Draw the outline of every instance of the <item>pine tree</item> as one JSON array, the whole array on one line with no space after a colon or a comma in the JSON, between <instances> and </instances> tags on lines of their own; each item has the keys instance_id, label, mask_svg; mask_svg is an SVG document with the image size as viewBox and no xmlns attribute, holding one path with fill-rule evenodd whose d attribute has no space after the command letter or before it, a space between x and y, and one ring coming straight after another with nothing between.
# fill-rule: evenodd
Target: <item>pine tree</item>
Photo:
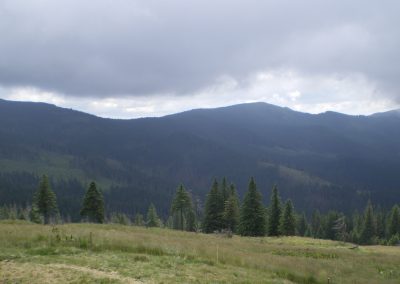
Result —
<instances>
[{"instance_id":1,"label":"pine tree","mask_svg":"<svg viewBox=\"0 0 400 284\"><path fill-rule=\"evenodd\" d=\"M80 214L83 217L87 218L89 222L102 223L103 223L105 218L104 215L104 202L103 197L101 193L97 188L95 182L91 182L89 187L84 196L82 208Z\"/></svg>"},{"instance_id":2,"label":"pine tree","mask_svg":"<svg viewBox=\"0 0 400 284\"><path fill-rule=\"evenodd\" d=\"M160 227L161 223L161 221L158 216L157 211L153 203L151 203L148 209L147 217L146 219L146 223L147 227Z\"/></svg>"},{"instance_id":3,"label":"pine tree","mask_svg":"<svg viewBox=\"0 0 400 284\"><path fill-rule=\"evenodd\" d=\"M223 207L222 198L220 192L218 188L218 183L215 179L210 191L207 196L207 199L205 204L205 208L203 224L202 226L205 233L211 233L223 229Z\"/></svg>"},{"instance_id":4,"label":"pine tree","mask_svg":"<svg viewBox=\"0 0 400 284\"><path fill-rule=\"evenodd\" d=\"M279 230L281 215L281 206L280 199L277 187L275 186L274 185L272 192L270 204L269 208L268 227L268 235L273 236L278 236L279 234Z\"/></svg>"},{"instance_id":5,"label":"pine tree","mask_svg":"<svg viewBox=\"0 0 400 284\"><path fill-rule=\"evenodd\" d=\"M224 177L222 181L221 187L221 191L222 201L224 205L225 203L228 199L230 195L230 189L228 187L226 178Z\"/></svg>"},{"instance_id":6,"label":"pine tree","mask_svg":"<svg viewBox=\"0 0 400 284\"><path fill-rule=\"evenodd\" d=\"M196 216L195 212L191 206L187 211L186 216L186 231L194 232L197 231L197 227Z\"/></svg>"},{"instance_id":7,"label":"pine tree","mask_svg":"<svg viewBox=\"0 0 400 284\"><path fill-rule=\"evenodd\" d=\"M313 214L312 212L311 223L311 234L313 238L323 238L321 215L319 211L318 210L314 210Z\"/></svg>"},{"instance_id":8,"label":"pine tree","mask_svg":"<svg viewBox=\"0 0 400 284\"><path fill-rule=\"evenodd\" d=\"M39 188L35 195L34 200L34 205L36 209L37 207L37 212L43 216L44 222L46 224L50 223L50 219L55 217L58 213L58 207L56 199L56 195L54 193L51 189L47 176L43 175L39 185Z\"/></svg>"},{"instance_id":9,"label":"pine tree","mask_svg":"<svg viewBox=\"0 0 400 284\"><path fill-rule=\"evenodd\" d=\"M248 189L243 201L240 212L239 233L243 236L264 236L266 232L266 224L265 209L262 203L262 198L261 194L257 191L256 184L253 177L251 178Z\"/></svg>"},{"instance_id":10,"label":"pine tree","mask_svg":"<svg viewBox=\"0 0 400 284\"><path fill-rule=\"evenodd\" d=\"M288 200L285 205L280 224L280 233L283 235L287 236L291 236L295 235L295 220L293 204L292 204L291 200Z\"/></svg>"},{"instance_id":11,"label":"pine tree","mask_svg":"<svg viewBox=\"0 0 400 284\"><path fill-rule=\"evenodd\" d=\"M300 215L297 220L297 232L299 236L305 236L308 226L306 217L304 213Z\"/></svg>"},{"instance_id":12,"label":"pine tree","mask_svg":"<svg viewBox=\"0 0 400 284\"><path fill-rule=\"evenodd\" d=\"M355 243L359 243L360 239L360 237L363 225L363 219L360 213L356 210L357 211L353 212L352 218L352 222L353 226L351 233L351 241Z\"/></svg>"},{"instance_id":13,"label":"pine tree","mask_svg":"<svg viewBox=\"0 0 400 284\"><path fill-rule=\"evenodd\" d=\"M339 214L335 211L329 211L327 215L324 216L324 218L322 218L322 227L321 225L322 233L322 238L327 239L336 240L337 235L337 231L335 229L336 221L340 218Z\"/></svg>"},{"instance_id":14,"label":"pine tree","mask_svg":"<svg viewBox=\"0 0 400 284\"><path fill-rule=\"evenodd\" d=\"M347 228L346 219L344 215L342 215L334 222L333 229L335 232L335 239L342 241L346 241L348 237L347 232Z\"/></svg>"},{"instance_id":15,"label":"pine tree","mask_svg":"<svg viewBox=\"0 0 400 284\"><path fill-rule=\"evenodd\" d=\"M129 217L126 214L118 212L114 212L110 214L110 222L115 224L126 225L131 225L131 221Z\"/></svg>"},{"instance_id":16,"label":"pine tree","mask_svg":"<svg viewBox=\"0 0 400 284\"><path fill-rule=\"evenodd\" d=\"M361 244L371 244L373 243L373 239L375 236L375 228L373 210L371 202L369 201L365 210L364 216L364 220L362 229L360 237L360 240Z\"/></svg>"},{"instance_id":17,"label":"pine tree","mask_svg":"<svg viewBox=\"0 0 400 284\"><path fill-rule=\"evenodd\" d=\"M388 228L389 238L397 234L399 234L400 236L400 209L398 205L394 205L391 211Z\"/></svg>"},{"instance_id":18,"label":"pine tree","mask_svg":"<svg viewBox=\"0 0 400 284\"><path fill-rule=\"evenodd\" d=\"M37 204L33 204L29 214L29 218L31 222L40 224L41 223L43 222L39 211L36 205Z\"/></svg>"},{"instance_id":19,"label":"pine tree","mask_svg":"<svg viewBox=\"0 0 400 284\"><path fill-rule=\"evenodd\" d=\"M386 217L384 213L381 208L378 208L376 211L376 234L379 239L383 239L385 238L386 230L386 221L385 223Z\"/></svg>"},{"instance_id":20,"label":"pine tree","mask_svg":"<svg viewBox=\"0 0 400 284\"><path fill-rule=\"evenodd\" d=\"M236 232L239 221L240 207L238 198L236 192L234 188L232 189L231 187L229 198L226 200L224 208L224 223L227 229L231 230L232 232Z\"/></svg>"},{"instance_id":21,"label":"pine tree","mask_svg":"<svg viewBox=\"0 0 400 284\"><path fill-rule=\"evenodd\" d=\"M183 185L180 185L177 190L175 196L175 197L172 203L171 210L172 214L176 214L175 213L179 214L179 224L176 228L180 230L184 230L184 222L186 218L185 218L188 213L188 212L192 210L191 202L190 198L188 194L184 188Z\"/></svg>"},{"instance_id":22,"label":"pine tree","mask_svg":"<svg viewBox=\"0 0 400 284\"><path fill-rule=\"evenodd\" d=\"M136 214L135 215L134 220L134 224L137 226L144 226L144 218L142 214L138 213Z\"/></svg>"}]
</instances>

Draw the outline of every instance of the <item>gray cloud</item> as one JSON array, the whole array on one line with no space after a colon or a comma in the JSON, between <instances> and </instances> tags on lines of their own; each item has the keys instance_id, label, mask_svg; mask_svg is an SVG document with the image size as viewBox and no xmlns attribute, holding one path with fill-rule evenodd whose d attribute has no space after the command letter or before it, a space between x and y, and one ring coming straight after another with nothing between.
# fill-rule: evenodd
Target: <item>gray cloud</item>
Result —
<instances>
[{"instance_id":1,"label":"gray cloud","mask_svg":"<svg viewBox=\"0 0 400 284\"><path fill-rule=\"evenodd\" d=\"M212 85L222 76L229 76L240 82L246 82L246 78L259 71L286 69L309 75L333 74L337 75L362 74L391 97L399 96L400 54L399 16L400 1L288 1L255 1L207 1L97 0L40 0L0 0L0 85L7 87L29 86L68 95L108 97L129 95L140 96L154 94L191 94Z\"/></svg>"}]
</instances>

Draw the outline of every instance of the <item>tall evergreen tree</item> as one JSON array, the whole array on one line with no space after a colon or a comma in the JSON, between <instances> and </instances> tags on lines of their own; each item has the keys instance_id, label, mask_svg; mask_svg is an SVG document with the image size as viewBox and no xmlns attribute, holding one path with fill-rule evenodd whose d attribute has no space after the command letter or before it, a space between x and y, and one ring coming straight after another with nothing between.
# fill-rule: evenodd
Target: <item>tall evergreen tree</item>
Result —
<instances>
[{"instance_id":1,"label":"tall evergreen tree","mask_svg":"<svg viewBox=\"0 0 400 284\"><path fill-rule=\"evenodd\" d=\"M394 205L391 211L388 228L389 238L397 234L399 234L400 236L400 209L398 205Z\"/></svg>"},{"instance_id":2,"label":"tall evergreen tree","mask_svg":"<svg viewBox=\"0 0 400 284\"><path fill-rule=\"evenodd\" d=\"M386 234L386 224L385 220L386 218L385 214L380 207L376 210L375 217L376 215L376 234L379 239L384 239Z\"/></svg>"},{"instance_id":3,"label":"tall evergreen tree","mask_svg":"<svg viewBox=\"0 0 400 284\"><path fill-rule=\"evenodd\" d=\"M191 205L190 207L186 213L186 231L194 232L197 231L197 226L196 215L194 210Z\"/></svg>"},{"instance_id":4,"label":"tall evergreen tree","mask_svg":"<svg viewBox=\"0 0 400 284\"><path fill-rule=\"evenodd\" d=\"M211 233L223 229L223 206L222 197L218 187L218 181L214 180L212 187L209 193L208 193L205 205L204 218L202 227L205 233Z\"/></svg>"},{"instance_id":5,"label":"tall evergreen tree","mask_svg":"<svg viewBox=\"0 0 400 284\"><path fill-rule=\"evenodd\" d=\"M48 224L52 218L56 217L59 212L57 203L56 196L52 190L49 183L48 177L44 174L39 184L39 188L35 195L34 200L34 206L38 213L42 215L44 220L44 224Z\"/></svg>"},{"instance_id":6,"label":"tall evergreen tree","mask_svg":"<svg viewBox=\"0 0 400 284\"><path fill-rule=\"evenodd\" d=\"M281 214L281 206L280 199L277 187L275 185L272 190L272 192L270 204L268 212L269 213L268 222L268 235L273 236L278 236L279 234Z\"/></svg>"},{"instance_id":7,"label":"tall evergreen tree","mask_svg":"<svg viewBox=\"0 0 400 284\"><path fill-rule=\"evenodd\" d=\"M297 232L299 236L305 236L306 232L308 228L307 220L305 215L304 213L300 215L299 216L297 219Z\"/></svg>"},{"instance_id":8,"label":"tall evergreen tree","mask_svg":"<svg viewBox=\"0 0 400 284\"><path fill-rule=\"evenodd\" d=\"M239 221L240 209L239 200L236 193L236 190L231 188L231 190L229 198L225 201L224 212L224 221L226 228L232 231L232 232L236 232Z\"/></svg>"},{"instance_id":9,"label":"tall evergreen tree","mask_svg":"<svg viewBox=\"0 0 400 284\"><path fill-rule=\"evenodd\" d=\"M153 203L151 203L148 209L147 215L146 222L147 227L160 227L161 223L161 221L158 216L157 211Z\"/></svg>"},{"instance_id":10,"label":"tall evergreen tree","mask_svg":"<svg viewBox=\"0 0 400 284\"><path fill-rule=\"evenodd\" d=\"M291 236L295 235L295 226L296 226L295 222L294 209L291 200L288 200L285 204L280 224L280 233L283 235L287 236Z\"/></svg>"},{"instance_id":11,"label":"tall evergreen tree","mask_svg":"<svg viewBox=\"0 0 400 284\"><path fill-rule=\"evenodd\" d=\"M193 210L192 207L190 198L188 194L184 188L182 184L178 187L174 199L172 203L171 210L172 214L179 214L179 224L176 229L183 230L184 230L184 228L185 218L188 213Z\"/></svg>"},{"instance_id":12,"label":"tall evergreen tree","mask_svg":"<svg viewBox=\"0 0 400 284\"><path fill-rule=\"evenodd\" d=\"M314 210L313 214L312 212L311 223L311 233L312 237L317 238L322 238L323 236L322 232L321 219L321 215L319 211L318 210Z\"/></svg>"},{"instance_id":13,"label":"tall evergreen tree","mask_svg":"<svg viewBox=\"0 0 400 284\"><path fill-rule=\"evenodd\" d=\"M337 235L337 231L335 229L336 221L340 218L339 214L335 211L329 211L327 215L324 216L324 218L322 218L322 238L327 239L336 240Z\"/></svg>"},{"instance_id":14,"label":"tall evergreen tree","mask_svg":"<svg viewBox=\"0 0 400 284\"><path fill-rule=\"evenodd\" d=\"M364 220L362 229L360 237L360 242L363 244L371 244L373 243L373 239L375 236L375 228L373 210L371 202L369 201L365 210L364 216Z\"/></svg>"},{"instance_id":15,"label":"tall evergreen tree","mask_svg":"<svg viewBox=\"0 0 400 284\"><path fill-rule=\"evenodd\" d=\"M85 194L81 211L80 213L82 217L87 218L89 222L103 223L105 218L104 209L104 202L102 194L97 188L95 182L91 182L88 189Z\"/></svg>"},{"instance_id":16,"label":"tall evergreen tree","mask_svg":"<svg viewBox=\"0 0 400 284\"><path fill-rule=\"evenodd\" d=\"M226 178L224 177L221 184L221 196L223 204L225 204L225 203L228 199L230 195L230 188L228 188L228 186Z\"/></svg>"},{"instance_id":17,"label":"tall evergreen tree","mask_svg":"<svg viewBox=\"0 0 400 284\"><path fill-rule=\"evenodd\" d=\"M261 194L257 191L256 184L253 177L251 177L247 192L245 196L241 207L240 214L239 233L243 236L264 236L266 232L266 222L265 209L262 203L262 198Z\"/></svg>"},{"instance_id":18,"label":"tall evergreen tree","mask_svg":"<svg viewBox=\"0 0 400 284\"><path fill-rule=\"evenodd\" d=\"M347 230L347 226L346 219L344 215L340 215L336 220L333 225L333 229L335 232L335 239L342 241L346 241L348 239Z\"/></svg>"}]
</instances>

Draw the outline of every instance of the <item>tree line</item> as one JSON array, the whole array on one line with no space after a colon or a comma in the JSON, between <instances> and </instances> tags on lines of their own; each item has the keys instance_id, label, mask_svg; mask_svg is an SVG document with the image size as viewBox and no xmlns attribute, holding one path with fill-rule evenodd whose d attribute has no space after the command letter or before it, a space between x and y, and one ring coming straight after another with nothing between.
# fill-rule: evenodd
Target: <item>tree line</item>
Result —
<instances>
[{"instance_id":1,"label":"tree line","mask_svg":"<svg viewBox=\"0 0 400 284\"><path fill-rule=\"evenodd\" d=\"M376 207L369 201L364 211L347 215L333 210L323 215L316 209L309 218L303 213L296 212L290 199L282 203L277 186L272 187L270 202L266 207L262 202L262 195L258 190L254 178L250 179L247 191L241 203L234 185L223 178L221 184L215 179L206 197L204 212L200 213L190 192L186 190L182 184L178 187L171 203L169 216L164 223L159 216L155 206L151 203L145 217L141 214L136 214L133 219L122 213L112 213L106 219L103 195L97 187L95 182L91 182L82 200L80 214L82 221L88 222L101 223L105 222L152 227L167 227L172 229L208 233L222 232L236 234L243 236L302 236L351 242L359 244L372 244L395 245L400 243L400 207L396 205L389 211ZM21 219L44 224L66 221L61 219L56 196L51 188L48 178L44 175L41 179L38 188L33 197L32 205L24 208L14 205L0 207L0 219Z\"/></svg>"}]
</instances>

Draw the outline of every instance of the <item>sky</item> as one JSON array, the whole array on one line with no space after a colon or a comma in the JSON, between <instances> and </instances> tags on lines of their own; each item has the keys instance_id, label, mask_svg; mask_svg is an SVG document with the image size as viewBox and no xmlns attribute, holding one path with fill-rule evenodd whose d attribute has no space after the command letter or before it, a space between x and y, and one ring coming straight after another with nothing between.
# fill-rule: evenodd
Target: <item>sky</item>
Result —
<instances>
[{"instance_id":1,"label":"sky","mask_svg":"<svg viewBox=\"0 0 400 284\"><path fill-rule=\"evenodd\" d=\"M9 100L46 102L91 113L102 117L129 118L160 116L196 108L207 108L262 101L304 112L317 113L329 110L352 114L367 114L400 108L400 16L400 1L315 0L291 1L250 0L242 1L229 0L198 1L176 0L0 0L0 98Z\"/></svg>"}]
</instances>

